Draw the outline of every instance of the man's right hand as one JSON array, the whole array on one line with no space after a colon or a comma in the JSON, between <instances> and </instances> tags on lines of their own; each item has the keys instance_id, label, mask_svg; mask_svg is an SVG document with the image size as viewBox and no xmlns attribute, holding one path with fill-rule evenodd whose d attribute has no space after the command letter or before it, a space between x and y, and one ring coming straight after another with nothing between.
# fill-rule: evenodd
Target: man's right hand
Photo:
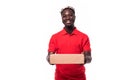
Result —
<instances>
[{"instance_id":1,"label":"man's right hand","mask_svg":"<svg viewBox=\"0 0 120 80\"><path fill-rule=\"evenodd\" d=\"M48 54L46 58L48 62L50 65L54 65L55 64L51 64L50 61L50 55L55 53L51 52L48 52Z\"/></svg>"}]
</instances>

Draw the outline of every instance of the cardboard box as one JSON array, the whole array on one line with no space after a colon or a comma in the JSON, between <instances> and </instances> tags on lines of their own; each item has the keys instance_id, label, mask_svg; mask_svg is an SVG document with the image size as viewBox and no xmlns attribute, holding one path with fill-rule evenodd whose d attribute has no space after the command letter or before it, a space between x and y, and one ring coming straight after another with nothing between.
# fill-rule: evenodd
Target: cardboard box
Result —
<instances>
[{"instance_id":1,"label":"cardboard box","mask_svg":"<svg viewBox=\"0 0 120 80\"><path fill-rule=\"evenodd\" d=\"M84 54L51 54L50 57L50 63L53 64L84 64Z\"/></svg>"}]
</instances>

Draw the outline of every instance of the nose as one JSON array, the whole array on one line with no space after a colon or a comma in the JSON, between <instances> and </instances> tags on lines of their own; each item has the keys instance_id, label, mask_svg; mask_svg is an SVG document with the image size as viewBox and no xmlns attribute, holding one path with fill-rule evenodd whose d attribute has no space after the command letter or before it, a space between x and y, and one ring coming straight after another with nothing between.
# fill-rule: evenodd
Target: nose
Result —
<instances>
[{"instance_id":1,"label":"nose","mask_svg":"<svg viewBox=\"0 0 120 80\"><path fill-rule=\"evenodd\" d=\"M70 16L66 16L66 19L70 19Z\"/></svg>"}]
</instances>

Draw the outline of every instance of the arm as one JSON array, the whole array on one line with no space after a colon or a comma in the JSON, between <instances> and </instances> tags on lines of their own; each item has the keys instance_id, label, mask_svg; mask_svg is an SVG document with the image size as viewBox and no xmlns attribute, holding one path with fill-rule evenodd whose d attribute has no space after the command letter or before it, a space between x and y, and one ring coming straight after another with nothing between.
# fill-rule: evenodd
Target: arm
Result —
<instances>
[{"instance_id":1,"label":"arm","mask_svg":"<svg viewBox=\"0 0 120 80\"><path fill-rule=\"evenodd\" d=\"M55 53L53 52L48 52L48 54L46 58L49 64L54 65L50 63L50 55Z\"/></svg>"},{"instance_id":2,"label":"arm","mask_svg":"<svg viewBox=\"0 0 120 80\"><path fill-rule=\"evenodd\" d=\"M92 59L91 54L90 41L88 37L88 36L84 38L83 41L83 48L84 60L84 64L89 63L90 63Z\"/></svg>"},{"instance_id":3,"label":"arm","mask_svg":"<svg viewBox=\"0 0 120 80\"><path fill-rule=\"evenodd\" d=\"M84 51L84 63L87 64L85 63L90 63L92 59L91 54L91 52L89 51Z\"/></svg>"}]
</instances>

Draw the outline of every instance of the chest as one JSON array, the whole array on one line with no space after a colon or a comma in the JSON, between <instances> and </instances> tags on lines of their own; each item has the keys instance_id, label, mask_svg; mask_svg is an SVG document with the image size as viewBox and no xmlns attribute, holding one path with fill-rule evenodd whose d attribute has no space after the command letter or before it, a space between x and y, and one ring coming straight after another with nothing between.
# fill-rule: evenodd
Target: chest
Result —
<instances>
[{"instance_id":1,"label":"chest","mask_svg":"<svg viewBox=\"0 0 120 80\"><path fill-rule=\"evenodd\" d=\"M80 36L74 35L63 35L65 36L60 36L57 40L57 48L60 50L64 51L68 50L66 51L72 51L70 50L74 51L78 51L82 49L82 45L81 47L82 43L82 38Z\"/></svg>"}]
</instances>

